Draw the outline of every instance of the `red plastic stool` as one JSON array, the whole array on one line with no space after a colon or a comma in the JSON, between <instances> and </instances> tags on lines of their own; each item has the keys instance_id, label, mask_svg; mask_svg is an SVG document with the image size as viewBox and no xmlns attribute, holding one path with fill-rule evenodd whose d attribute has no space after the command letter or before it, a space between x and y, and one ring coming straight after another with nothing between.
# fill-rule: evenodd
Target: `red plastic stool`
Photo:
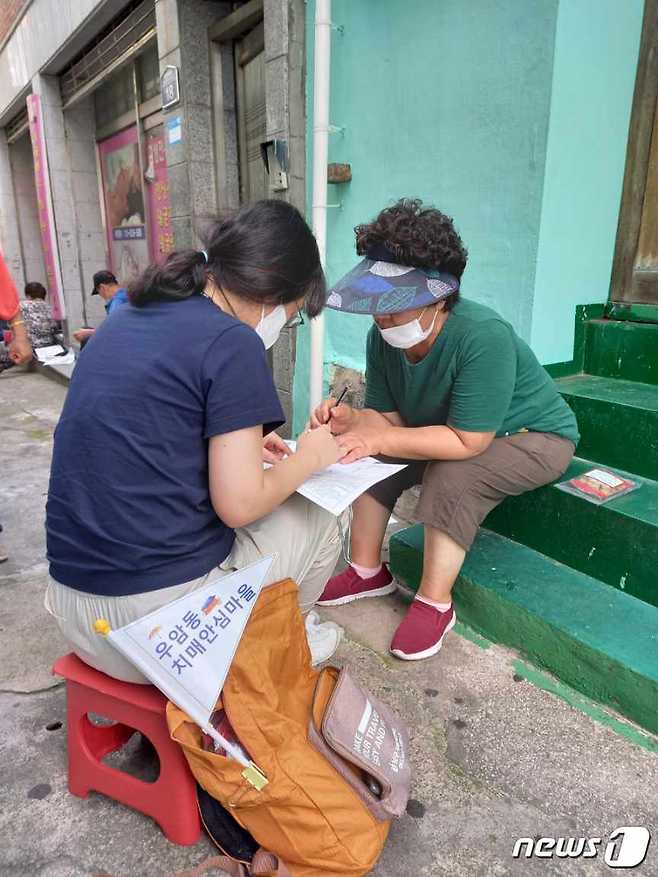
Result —
<instances>
[{"instance_id":1,"label":"red plastic stool","mask_svg":"<svg viewBox=\"0 0 658 877\"><path fill-rule=\"evenodd\" d=\"M155 687L118 681L90 667L72 653L55 661L53 672L65 678L67 686L68 784L71 794L85 798L92 789L153 818L170 841L180 845L195 844L201 835L195 782L180 747L170 738L165 716L166 698ZM125 744L136 730L142 732L155 747L160 761L160 774L154 783L145 782L103 763L101 759ZM112 719L117 724L106 726L94 725L87 716L90 712Z\"/></svg>"}]
</instances>

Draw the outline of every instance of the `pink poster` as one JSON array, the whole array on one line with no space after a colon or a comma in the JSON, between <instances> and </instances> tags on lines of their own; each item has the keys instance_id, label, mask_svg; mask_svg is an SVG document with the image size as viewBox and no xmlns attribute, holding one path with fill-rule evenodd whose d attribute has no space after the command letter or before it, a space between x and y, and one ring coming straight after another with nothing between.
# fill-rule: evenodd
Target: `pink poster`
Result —
<instances>
[{"instance_id":1,"label":"pink poster","mask_svg":"<svg viewBox=\"0 0 658 877\"><path fill-rule=\"evenodd\" d=\"M65 317L65 307L59 258L56 239L54 218L44 137L43 121L39 95L28 95L27 100L27 107L32 148L39 221L43 256L47 279L48 296L53 318L59 321Z\"/></svg>"},{"instance_id":2,"label":"pink poster","mask_svg":"<svg viewBox=\"0 0 658 877\"><path fill-rule=\"evenodd\" d=\"M120 283L127 284L147 267L150 261L146 229L146 216L137 130L134 126L99 143L109 252L112 271L116 274Z\"/></svg>"},{"instance_id":3,"label":"pink poster","mask_svg":"<svg viewBox=\"0 0 658 877\"><path fill-rule=\"evenodd\" d=\"M149 221L152 259L160 262L174 247L173 227L171 220L171 207L167 169L164 133L161 125L148 132L146 139L146 163L145 178L147 182L147 192L149 211Z\"/></svg>"}]
</instances>

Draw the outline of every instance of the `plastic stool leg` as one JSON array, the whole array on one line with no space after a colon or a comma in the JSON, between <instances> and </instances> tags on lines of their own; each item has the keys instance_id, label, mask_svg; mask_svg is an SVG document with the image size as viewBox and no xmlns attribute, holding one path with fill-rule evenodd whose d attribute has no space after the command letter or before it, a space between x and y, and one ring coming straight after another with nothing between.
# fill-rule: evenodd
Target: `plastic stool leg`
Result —
<instances>
[{"instance_id":1,"label":"plastic stool leg","mask_svg":"<svg viewBox=\"0 0 658 877\"><path fill-rule=\"evenodd\" d=\"M165 718L155 717L144 728L144 732L155 748L160 762L160 773L157 781L150 787L148 793L153 805L147 811L158 824L165 835L170 841L179 845L193 845L200 839L201 827L197 801L196 783L181 749L169 736ZM174 803L174 806L162 806L163 801Z\"/></svg>"},{"instance_id":2,"label":"plastic stool leg","mask_svg":"<svg viewBox=\"0 0 658 877\"><path fill-rule=\"evenodd\" d=\"M136 732L133 728L121 723L115 723L111 725L96 725L89 720L88 715L84 714L80 718L80 734L91 755L99 761L108 754L118 750L127 743Z\"/></svg>"},{"instance_id":3,"label":"plastic stool leg","mask_svg":"<svg viewBox=\"0 0 658 877\"><path fill-rule=\"evenodd\" d=\"M85 798L91 790L97 791L154 819L171 842L190 846L198 841L201 831L196 796L196 784L181 749L169 736L164 711L158 712L103 695L91 688L69 681L67 685L67 717L69 768L69 789L72 794ZM154 783L146 783L99 760L127 740L135 730L140 731L150 740L156 750L160 763L160 775ZM96 726L90 722L86 714L91 711L116 719L118 723L111 726Z\"/></svg>"},{"instance_id":4,"label":"plastic stool leg","mask_svg":"<svg viewBox=\"0 0 658 877\"><path fill-rule=\"evenodd\" d=\"M135 730L120 722L112 725L96 725L89 720L84 695L85 690L78 685L73 685L69 682L67 686L67 721L68 783L70 792L79 797L87 797L88 793L95 786L92 781L95 768L104 756L119 749L133 736Z\"/></svg>"}]
</instances>

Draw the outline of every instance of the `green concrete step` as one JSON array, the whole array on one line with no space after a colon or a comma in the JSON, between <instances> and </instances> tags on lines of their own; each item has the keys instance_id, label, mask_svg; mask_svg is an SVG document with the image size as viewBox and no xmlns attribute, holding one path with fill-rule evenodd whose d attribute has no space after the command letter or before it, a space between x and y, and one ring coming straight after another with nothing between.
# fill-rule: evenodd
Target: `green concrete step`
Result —
<instances>
[{"instance_id":1,"label":"green concrete step","mask_svg":"<svg viewBox=\"0 0 658 877\"><path fill-rule=\"evenodd\" d=\"M581 374L557 379L556 383L560 392L577 416L581 437L578 452L582 457L658 480L658 386L587 374Z\"/></svg>"},{"instance_id":2,"label":"green concrete step","mask_svg":"<svg viewBox=\"0 0 658 877\"><path fill-rule=\"evenodd\" d=\"M658 483L633 475L629 476L642 484L638 490L599 506L562 491L551 485L506 500L487 517L484 525L490 529L646 602L658 606ZM591 461L575 458L560 482L580 474L593 466Z\"/></svg>"},{"instance_id":3,"label":"green concrete step","mask_svg":"<svg viewBox=\"0 0 658 877\"><path fill-rule=\"evenodd\" d=\"M624 321L608 319L589 320L586 325L586 333L584 371L588 374L658 385L658 324Z\"/></svg>"},{"instance_id":4,"label":"green concrete step","mask_svg":"<svg viewBox=\"0 0 658 877\"><path fill-rule=\"evenodd\" d=\"M535 663L551 672L573 688L602 703L612 707L653 733L658 733L658 609L557 562L529 548L483 529L468 555L454 592L455 603L459 619L490 639L517 649ZM418 525L395 533L390 542L391 568L397 579L413 591L417 590L422 570L423 527Z\"/></svg>"}]
</instances>

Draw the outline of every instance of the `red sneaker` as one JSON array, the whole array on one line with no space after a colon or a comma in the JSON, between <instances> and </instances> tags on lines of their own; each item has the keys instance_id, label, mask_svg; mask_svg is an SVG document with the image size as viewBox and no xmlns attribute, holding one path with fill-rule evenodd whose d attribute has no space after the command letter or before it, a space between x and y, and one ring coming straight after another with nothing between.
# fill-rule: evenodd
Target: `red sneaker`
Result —
<instances>
[{"instance_id":1,"label":"red sneaker","mask_svg":"<svg viewBox=\"0 0 658 877\"><path fill-rule=\"evenodd\" d=\"M441 648L445 635L456 624L456 615L452 606L449 610L442 612L430 605L419 600L413 600L405 618L398 627L391 643L390 650L393 655L404 660L418 660L430 657L436 654Z\"/></svg>"},{"instance_id":2,"label":"red sneaker","mask_svg":"<svg viewBox=\"0 0 658 877\"><path fill-rule=\"evenodd\" d=\"M332 606L345 604L366 597L373 597L386 595L395 591L397 587L393 583L393 577L384 563L381 570L373 577L367 579L361 578L351 565L341 573L331 578L317 602L321 606Z\"/></svg>"}]
</instances>

